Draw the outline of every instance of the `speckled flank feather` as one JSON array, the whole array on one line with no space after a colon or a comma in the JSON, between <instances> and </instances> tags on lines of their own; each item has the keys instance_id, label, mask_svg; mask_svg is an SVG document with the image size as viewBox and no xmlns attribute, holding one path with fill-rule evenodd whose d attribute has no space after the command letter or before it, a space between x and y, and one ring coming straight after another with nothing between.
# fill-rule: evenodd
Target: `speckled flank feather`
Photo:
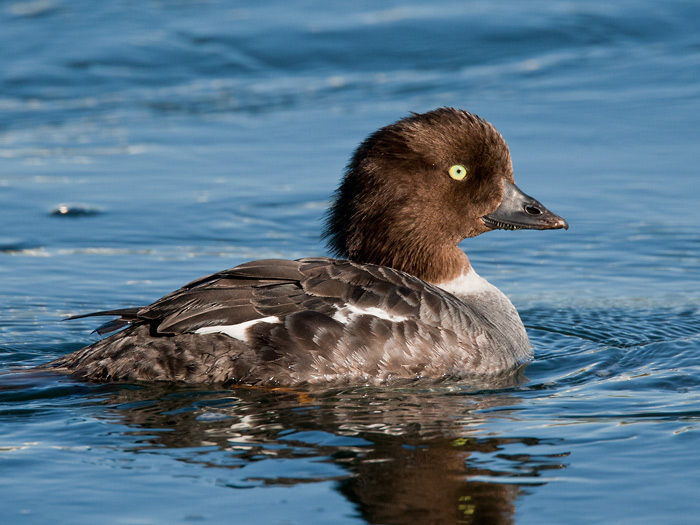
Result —
<instances>
[{"instance_id":1,"label":"speckled flank feather","mask_svg":"<svg viewBox=\"0 0 700 525\"><path fill-rule=\"evenodd\" d=\"M453 376L501 372L510 368L513 361L524 362L528 359L526 336L517 350L500 330L489 330L488 313L477 307L466 307L458 298L407 274L389 268L324 258L313 258L296 261L276 260L255 261L196 281L143 309L131 318L132 326L87 348L51 363L55 369L74 372L81 378L93 380L179 380L193 382L242 382L250 384L295 384L307 381L382 381L394 378ZM218 333L194 334L197 329L222 323L221 312L226 312L227 320L279 316L281 323L257 323L248 330L248 343ZM372 308L391 312L405 320L395 321L361 313ZM345 323L335 320L334 315L348 306L358 313L348 315Z\"/></svg>"}]
</instances>

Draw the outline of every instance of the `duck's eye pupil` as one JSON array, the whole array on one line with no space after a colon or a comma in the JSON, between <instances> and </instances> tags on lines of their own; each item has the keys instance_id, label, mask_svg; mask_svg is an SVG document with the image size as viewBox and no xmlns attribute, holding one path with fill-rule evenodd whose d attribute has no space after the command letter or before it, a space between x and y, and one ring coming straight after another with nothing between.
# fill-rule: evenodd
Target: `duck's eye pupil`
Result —
<instances>
[{"instance_id":1,"label":"duck's eye pupil","mask_svg":"<svg viewBox=\"0 0 700 525\"><path fill-rule=\"evenodd\" d=\"M456 180L461 180L465 178L467 174L467 170L465 166L461 165L454 165L449 169L449 173L452 178Z\"/></svg>"}]
</instances>

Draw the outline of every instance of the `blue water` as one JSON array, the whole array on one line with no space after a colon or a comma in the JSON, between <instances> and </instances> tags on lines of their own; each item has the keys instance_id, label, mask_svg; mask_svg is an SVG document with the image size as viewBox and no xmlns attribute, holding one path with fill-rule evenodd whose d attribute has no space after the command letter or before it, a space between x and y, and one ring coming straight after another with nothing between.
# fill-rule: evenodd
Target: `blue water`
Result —
<instances>
[{"instance_id":1,"label":"blue water","mask_svg":"<svg viewBox=\"0 0 700 525\"><path fill-rule=\"evenodd\" d=\"M141 1L32 0L0 2L0 505L3 524L260 523L697 523L700 512L700 172L700 4L694 1L360 2L344 5L323 2ZM321 217L352 149L370 132L409 113L444 105L465 108L491 121L510 143L518 185L571 223L569 232L494 232L462 243L478 272L509 295L520 311L537 354L522 383L495 388L472 384L270 392L183 385L90 385L25 370L94 341L95 320L60 321L68 315L147 303L197 277L259 257L293 258L326 253L318 237Z\"/></svg>"}]
</instances>

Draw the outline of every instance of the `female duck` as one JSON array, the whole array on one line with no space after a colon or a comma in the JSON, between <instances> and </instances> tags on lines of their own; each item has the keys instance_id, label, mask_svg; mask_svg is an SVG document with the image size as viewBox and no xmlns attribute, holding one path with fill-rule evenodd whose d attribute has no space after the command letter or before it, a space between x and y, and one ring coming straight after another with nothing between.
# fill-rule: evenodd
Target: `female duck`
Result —
<instances>
[{"instance_id":1,"label":"female duck","mask_svg":"<svg viewBox=\"0 0 700 525\"><path fill-rule=\"evenodd\" d=\"M567 229L567 222L515 187L509 150L503 138L491 124L465 111L445 107L423 114L416 114L376 131L357 147L327 215L325 234L332 252L343 259L259 260L201 278L145 307L87 314L120 316L97 330L102 334L127 328L47 366L92 381L154 381L220 382L266 385L292 385L308 382L380 382L396 378L453 377L497 374L517 368L531 359L531 350L523 324L508 297L475 273L465 253L458 246L461 240L495 229Z\"/></svg>"}]
</instances>

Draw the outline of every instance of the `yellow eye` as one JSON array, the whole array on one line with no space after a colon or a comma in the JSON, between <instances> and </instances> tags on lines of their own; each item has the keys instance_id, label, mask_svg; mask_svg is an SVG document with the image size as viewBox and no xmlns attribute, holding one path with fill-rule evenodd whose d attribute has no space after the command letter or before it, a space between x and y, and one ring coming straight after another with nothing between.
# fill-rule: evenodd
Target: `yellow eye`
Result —
<instances>
[{"instance_id":1,"label":"yellow eye","mask_svg":"<svg viewBox=\"0 0 700 525\"><path fill-rule=\"evenodd\" d=\"M450 167L449 172L451 177L456 180L461 180L465 178L467 174L467 170L465 166L458 164Z\"/></svg>"}]
</instances>

